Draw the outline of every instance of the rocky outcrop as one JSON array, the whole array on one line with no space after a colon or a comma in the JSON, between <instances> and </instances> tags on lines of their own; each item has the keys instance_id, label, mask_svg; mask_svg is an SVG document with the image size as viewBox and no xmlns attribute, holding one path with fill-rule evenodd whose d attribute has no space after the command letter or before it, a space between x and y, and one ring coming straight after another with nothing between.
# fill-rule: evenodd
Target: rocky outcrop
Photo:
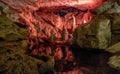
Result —
<instances>
[{"instance_id":1,"label":"rocky outcrop","mask_svg":"<svg viewBox=\"0 0 120 74\"><path fill-rule=\"evenodd\" d=\"M63 0L65 1L61 0L43 0L45 1L41 0L26 0L28 1L24 0L20 0L22 1L16 0L9 0L3 1L5 0L0 0L0 2L4 3L5 4L17 12L22 12L22 13L26 12L30 12L35 11L39 9L43 8L47 7L46 8L55 10L56 9L62 9L62 7L67 6L65 7L69 6L67 7L71 6L79 9L85 10L86 9L90 9L91 10L95 9L101 5L103 4L101 3L103 3L107 0L89 0L85 1L81 0ZM44 11L46 11L45 9ZM61 8L58 8L59 7Z\"/></svg>"},{"instance_id":2,"label":"rocky outcrop","mask_svg":"<svg viewBox=\"0 0 120 74\"><path fill-rule=\"evenodd\" d=\"M35 61L36 60L24 54L25 53L23 49L22 49L18 46L7 46L5 47L1 47L0 50L0 54L1 52L0 57L0 61L1 59L0 64L0 73L5 74L14 74L25 73L34 74L32 73L37 74L38 74L37 67L37 62Z\"/></svg>"},{"instance_id":3,"label":"rocky outcrop","mask_svg":"<svg viewBox=\"0 0 120 74\"><path fill-rule=\"evenodd\" d=\"M112 44L116 43L120 41L120 9L119 11L120 7L120 0L109 0L106 2L99 8L95 11L96 13L96 14L108 17L110 20L111 25L112 39L112 43L110 44Z\"/></svg>"},{"instance_id":4,"label":"rocky outcrop","mask_svg":"<svg viewBox=\"0 0 120 74\"><path fill-rule=\"evenodd\" d=\"M65 16L66 20L70 18L68 25L74 25L69 27L74 28L76 23L81 24L81 22L82 21L84 25L76 29L73 34L73 44L76 44L84 48L95 48L104 49L110 52L114 53L114 55L110 58L108 63L111 67L115 68L120 69L119 61L119 44L114 45L112 44L114 44L120 41L120 18L119 20L120 14L120 1L118 0L109 0L103 4L100 8L99 8L93 13L97 14L95 17L90 23L86 22L86 19L89 20L90 13L105 1L103 0L89 0L85 1L81 0L73 0L75 1L69 0L64 0L66 1L58 0L30 0L0 0L0 2L1 2L8 6L14 11L21 17L24 19L29 26L30 36L32 41L32 37L37 36L39 31L40 31L38 27L42 25L47 25L51 26L46 28L45 26L42 31L48 34L49 36L47 37L51 36L51 41L55 41L54 38L54 33L51 35L49 35L53 30L49 31L50 29L48 28L52 27L52 29L56 30L56 34L60 33L58 29L62 29L63 25L62 24L66 21L60 16ZM14 24L12 23L2 16L1 15L2 18L0 23L4 21L5 24L0 25L0 52L4 53L6 54L0 54L0 57L6 57L4 58L0 58L0 64L0 72L3 73L11 73L16 74L17 72L30 73L45 73L46 71L50 72L53 68L53 59L47 58L51 60L47 62L47 63L42 60L42 62L38 62L38 60L36 60L41 58L42 57L38 55L36 59L32 57L25 55L24 50L21 50L27 48L26 38L28 33L26 29L19 28ZM78 12L78 11L82 13L82 17L84 13L88 13L89 14L85 14L85 17L77 18L73 15L77 15L76 11ZM63 36L62 40L66 40L65 34L67 34L63 28ZM18 70L14 71L13 71L16 65L20 65L16 68ZM109 45L113 45L111 48L106 49ZM16 48L20 48L21 51L17 52ZM72 12L72 10L75 10L74 14L68 12ZM31 67L35 68L32 71ZM80 19L83 18L83 19L79 21L78 19ZM68 11L65 11L67 7ZM44 17L42 17L38 15L42 15ZM43 33L41 36L46 34ZM49 17L52 15L52 18ZM51 21L55 21L56 22L51 22ZM10 61L9 63L6 61ZM39 71L35 70L38 69ZM101 1L99 2L96 1ZM53 11L52 13L50 12ZM41 22L42 19L42 24ZM20 40L25 40L23 41ZM21 46L19 47L16 46ZM45 66L50 66L48 67ZM7 68L12 68L10 69ZM29 70L30 72L27 71Z\"/></svg>"},{"instance_id":5,"label":"rocky outcrop","mask_svg":"<svg viewBox=\"0 0 120 74\"><path fill-rule=\"evenodd\" d=\"M114 44L118 42L120 42L120 13L118 14L112 14L111 19L111 26L112 38L112 44Z\"/></svg>"},{"instance_id":6,"label":"rocky outcrop","mask_svg":"<svg viewBox=\"0 0 120 74\"><path fill-rule=\"evenodd\" d=\"M110 58L108 64L113 68L120 70L120 55L115 55L111 57Z\"/></svg>"},{"instance_id":7,"label":"rocky outcrop","mask_svg":"<svg viewBox=\"0 0 120 74\"><path fill-rule=\"evenodd\" d=\"M5 6L4 4L0 3L0 15L4 14L5 16L11 20L16 22L16 20L17 22L20 17L17 15L19 14L17 14L11 10L10 11L9 7Z\"/></svg>"},{"instance_id":8,"label":"rocky outcrop","mask_svg":"<svg viewBox=\"0 0 120 74\"><path fill-rule=\"evenodd\" d=\"M120 62L119 64L120 60L120 0L108 0L108 1L104 3L101 7L96 10L96 13L99 15L105 16L109 18L110 19L111 27L111 43L110 47L105 50L108 51L112 53L114 55L110 57L109 60L108 64L113 68L118 69L119 71L120 67Z\"/></svg>"},{"instance_id":9,"label":"rocky outcrop","mask_svg":"<svg viewBox=\"0 0 120 74\"><path fill-rule=\"evenodd\" d=\"M24 73L31 74L47 74L45 73L53 74L54 70L53 71L54 67L54 61L52 57L50 59L49 57L47 61L43 61L42 59L37 59L33 57L29 56L25 54L25 49L21 48L20 45L16 45L18 44L14 45L9 45L2 47L0 47L0 74L21 74L19 73L26 74ZM19 44L19 42L17 43Z\"/></svg>"},{"instance_id":10,"label":"rocky outcrop","mask_svg":"<svg viewBox=\"0 0 120 74\"><path fill-rule=\"evenodd\" d=\"M120 9L119 11L120 7L120 0L107 0L104 4L95 11L97 14L107 14L120 13Z\"/></svg>"},{"instance_id":11,"label":"rocky outcrop","mask_svg":"<svg viewBox=\"0 0 120 74\"><path fill-rule=\"evenodd\" d=\"M116 69L120 70L120 42L117 43L113 45L107 49L105 50L110 52L113 53L113 56L110 57L109 60L108 64L112 67Z\"/></svg>"},{"instance_id":12,"label":"rocky outcrop","mask_svg":"<svg viewBox=\"0 0 120 74\"><path fill-rule=\"evenodd\" d=\"M37 37L41 39L49 39L51 35L50 33L53 31L55 34L56 40L61 38L61 33L62 29L61 28L65 27L66 30L70 30L70 32L75 29L77 25L81 25L80 24L85 22L85 23L90 21L92 15L88 13L94 10L100 6L105 0L86 0L88 1L80 0L48 0L44 0L46 1L40 0L8 0L0 0L0 2L4 3L4 4L17 13L20 17L24 19L26 23L27 23L30 34L29 38ZM41 32L38 32L39 27ZM67 16L62 16L65 14ZM67 21L72 21L68 23ZM80 14L79 15L79 16L76 15ZM36 28L37 26L37 30Z\"/></svg>"},{"instance_id":13,"label":"rocky outcrop","mask_svg":"<svg viewBox=\"0 0 120 74\"><path fill-rule=\"evenodd\" d=\"M105 50L108 51L112 53L120 53L120 42L117 43L111 46L107 49Z\"/></svg>"},{"instance_id":14,"label":"rocky outcrop","mask_svg":"<svg viewBox=\"0 0 120 74\"><path fill-rule=\"evenodd\" d=\"M42 58L36 58L27 54L26 52L28 48L27 38L29 34L27 29L25 28L23 28L19 26L10 20L4 15L0 15L0 74L46 74L50 73L48 74L53 74L54 61L52 57L50 56L45 56L45 57L41 59ZM47 61L42 60L45 58L47 58Z\"/></svg>"},{"instance_id":15,"label":"rocky outcrop","mask_svg":"<svg viewBox=\"0 0 120 74\"><path fill-rule=\"evenodd\" d=\"M109 43L108 46L112 45L118 42L120 42L120 18L119 20L120 15L119 8L120 8L120 4L119 0L109 0L107 1L94 12L96 14L95 18L96 16L101 17L106 17L109 21L110 29L109 30L111 33L111 40L109 41L110 45ZM96 48L96 47L95 43L96 44L99 44L99 40L94 40L95 41L96 41L98 42L94 42L94 44L92 44L90 43L93 42L90 38L90 41L88 42L86 42L87 38L89 40L88 38L90 37L88 35L85 39L85 37L82 39L77 41L80 41L80 42L78 42L79 46L80 44L82 48L83 46L86 47ZM84 31L80 31L83 32L83 36L82 35L80 32L81 35L80 35L82 38L84 36ZM92 20L95 24L97 21L94 21L94 19ZM104 34L101 36L106 36L107 34L106 35ZM105 41L104 39L99 39L102 41L102 40ZM93 45L94 46L89 46L89 44ZM101 21L98 22L105 22L101 20ZM95 36L94 36L94 39L97 37ZM103 45L106 45L104 43L103 41ZM100 19L99 17L98 19ZM100 36L98 37L100 38ZM76 39L75 37L74 39Z\"/></svg>"},{"instance_id":16,"label":"rocky outcrop","mask_svg":"<svg viewBox=\"0 0 120 74\"><path fill-rule=\"evenodd\" d=\"M0 40L9 41L15 41L23 39L21 40L23 40L27 38L28 36L28 30L23 28L21 28L14 23L6 17L4 15L0 15Z\"/></svg>"},{"instance_id":17,"label":"rocky outcrop","mask_svg":"<svg viewBox=\"0 0 120 74\"><path fill-rule=\"evenodd\" d=\"M96 48L103 49L107 48L110 44L111 40L111 33L110 24L110 20L106 18L98 16L95 16L97 17L93 17L95 18L89 23L82 27L78 27L73 33L73 44L76 44L83 48Z\"/></svg>"}]
</instances>

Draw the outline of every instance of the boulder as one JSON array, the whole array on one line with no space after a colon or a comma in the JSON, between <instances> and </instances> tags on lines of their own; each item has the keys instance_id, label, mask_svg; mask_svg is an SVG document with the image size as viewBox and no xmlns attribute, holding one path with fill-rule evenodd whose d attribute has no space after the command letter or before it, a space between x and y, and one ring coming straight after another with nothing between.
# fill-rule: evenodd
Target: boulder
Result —
<instances>
[{"instance_id":1,"label":"boulder","mask_svg":"<svg viewBox=\"0 0 120 74\"><path fill-rule=\"evenodd\" d=\"M75 44L83 48L95 48L104 49L108 47L111 41L111 31L110 24L110 20L106 18L98 16L95 16L97 17L93 17L95 18L89 23L82 27L78 27L73 33L73 42L72 40L73 44Z\"/></svg>"}]
</instances>

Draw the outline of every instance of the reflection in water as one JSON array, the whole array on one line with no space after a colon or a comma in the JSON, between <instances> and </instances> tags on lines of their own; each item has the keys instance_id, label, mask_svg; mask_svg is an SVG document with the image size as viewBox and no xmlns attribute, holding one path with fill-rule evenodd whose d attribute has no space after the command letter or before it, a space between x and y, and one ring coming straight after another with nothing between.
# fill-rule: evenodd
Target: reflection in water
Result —
<instances>
[{"instance_id":1,"label":"reflection in water","mask_svg":"<svg viewBox=\"0 0 120 74\"><path fill-rule=\"evenodd\" d=\"M120 74L120 72L116 70L109 67L107 63L108 62L108 58L109 58L111 54L102 50L96 49L85 49L79 48L76 46L74 46L70 45L72 46L57 45L53 46L49 45L40 45L39 50L33 50L32 54L39 54L43 56L45 55L50 56L54 56L55 64L55 68L54 66L56 73L57 74Z\"/></svg>"},{"instance_id":2,"label":"reflection in water","mask_svg":"<svg viewBox=\"0 0 120 74\"><path fill-rule=\"evenodd\" d=\"M55 70L59 72L60 72L64 71L68 69L68 70L72 70L72 69L74 66L75 65L74 56L72 52L69 48L68 46L66 46L59 48L59 51L58 48L57 49L58 51L56 51L54 56L55 58ZM58 57L58 58L57 59L57 57ZM70 68L67 68L68 67Z\"/></svg>"},{"instance_id":3,"label":"reflection in water","mask_svg":"<svg viewBox=\"0 0 120 74\"><path fill-rule=\"evenodd\" d=\"M119 70L115 70L115 69L109 67L107 63L108 62L108 58L112 55L111 54L102 50L96 49L87 49L79 48L76 46L71 46L70 48L72 53L74 54L74 63L76 64L70 65L70 64L68 61L66 65L62 65L64 66L61 68L65 68L61 71L59 70L61 69L59 65L59 64L56 63L56 66L60 68L56 69L57 70L57 74L120 74L120 71Z\"/></svg>"}]
</instances>

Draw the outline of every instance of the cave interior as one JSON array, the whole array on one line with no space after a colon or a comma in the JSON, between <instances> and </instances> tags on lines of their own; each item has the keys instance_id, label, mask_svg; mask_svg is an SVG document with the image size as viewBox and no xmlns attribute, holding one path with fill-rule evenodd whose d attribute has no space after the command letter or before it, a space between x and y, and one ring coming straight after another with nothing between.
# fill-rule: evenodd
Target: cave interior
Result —
<instances>
[{"instance_id":1,"label":"cave interior","mask_svg":"<svg viewBox=\"0 0 120 74\"><path fill-rule=\"evenodd\" d=\"M0 74L120 74L120 9L120 0L0 0Z\"/></svg>"}]
</instances>

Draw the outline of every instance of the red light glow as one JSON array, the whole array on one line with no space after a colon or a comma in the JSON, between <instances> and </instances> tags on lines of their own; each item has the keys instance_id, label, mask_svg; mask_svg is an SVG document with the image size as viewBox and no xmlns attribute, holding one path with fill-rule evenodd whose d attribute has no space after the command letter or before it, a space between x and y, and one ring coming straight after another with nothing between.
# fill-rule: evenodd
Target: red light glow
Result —
<instances>
[{"instance_id":1,"label":"red light glow","mask_svg":"<svg viewBox=\"0 0 120 74\"><path fill-rule=\"evenodd\" d=\"M58 43L65 42L70 42L72 38L72 33L78 26L82 26L86 23L90 22L93 17L93 15L91 12L93 11L104 3L107 0L49 0L51 1L47 0L48 1L44 0L0 0L0 2L4 3L4 4L17 13L18 13L21 18L26 22L27 26L28 29L30 34L28 40L29 46L30 44L30 49L35 49L31 52L37 55L40 51L41 55L43 50L45 50L40 48L39 45L41 42L47 42L45 43L54 42ZM61 59L63 56L62 52L60 48L57 48L56 50L55 59ZM68 60L72 58L72 53L66 49L67 55L66 59ZM49 48L49 51L45 52L49 55L51 52L51 50ZM59 54L59 58L58 56Z\"/></svg>"}]
</instances>

